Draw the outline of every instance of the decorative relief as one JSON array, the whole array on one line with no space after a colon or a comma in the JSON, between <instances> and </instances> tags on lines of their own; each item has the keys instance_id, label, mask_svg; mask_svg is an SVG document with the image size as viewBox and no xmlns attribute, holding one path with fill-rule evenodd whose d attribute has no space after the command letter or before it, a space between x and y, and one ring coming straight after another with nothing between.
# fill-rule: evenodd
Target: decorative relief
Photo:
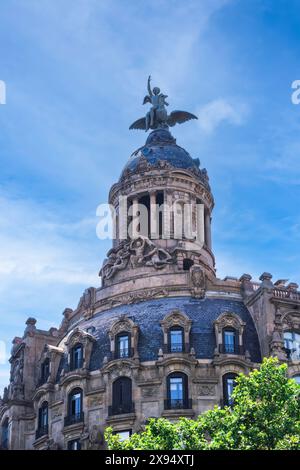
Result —
<instances>
[{"instance_id":1,"label":"decorative relief","mask_svg":"<svg viewBox=\"0 0 300 470\"><path fill-rule=\"evenodd\" d=\"M138 237L130 241L121 242L119 246L110 250L108 253L108 257L104 262L103 266L99 274L102 278L103 281L107 280L113 277L117 272L127 268L128 264L132 268L136 268L142 266L151 266L158 270L161 269L168 264L174 263L174 259L168 251L158 247L150 240L146 237L142 236L138 236Z\"/></svg>"},{"instance_id":2,"label":"decorative relief","mask_svg":"<svg viewBox=\"0 0 300 470\"><path fill-rule=\"evenodd\" d=\"M53 420L61 417L62 415L62 411L60 407L56 407L54 408L53 408L51 413L52 417Z\"/></svg>"},{"instance_id":3,"label":"decorative relief","mask_svg":"<svg viewBox=\"0 0 300 470\"><path fill-rule=\"evenodd\" d=\"M192 295L197 298L205 298L206 282L205 273L199 265L193 265L190 270L190 280L193 287L192 288Z\"/></svg>"},{"instance_id":4,"label":"decorative relief","mask_svg":"<svg viewBox=\"0 0 300 470\"><path fill-rule=\"evenodd\" d=\"M90 408L99 406L103 404L103 397L102 395L98 395L96 396L88 397L88 407Z\"/></svg>"},{"instance_id":5,"label":"decorative relief","mask_svg":"<svg viewBox=\"0 0 300 470\"><path fill-rule=\"evenodd\" d=\"M199 387L199 395L204 396L215 396L215 385L207 384L201 384Z\"/></svg>"},{"instance_id":6,"label":"decorative relief","mask_svg":"<svg viewBox=\"0 0 300 470\"><path fill-rule=\"evenodd\" d=\"M84 315L86 319L90 318L91 317L93 313L93 309L96 301L96 289L93 287L89 287L91 288L86 289L83 294L79 301L78 305L77 310L82 311L84 311Z\"/></svg>"},{"instance_id":7,"label":"decorative relief","mask_svg":"<svg viewBox=\"0 0 300 470\"><path fill-rule=\"evenodd\" d=\"M154 298L168 295L168 290L161 288L153 288L153 289L134 292L130 292L130 293L115 297L116 298L106 299L102 304L110 308L120 305L133 304L141 301L153 299Z\"/></svg>"}]
</instances>

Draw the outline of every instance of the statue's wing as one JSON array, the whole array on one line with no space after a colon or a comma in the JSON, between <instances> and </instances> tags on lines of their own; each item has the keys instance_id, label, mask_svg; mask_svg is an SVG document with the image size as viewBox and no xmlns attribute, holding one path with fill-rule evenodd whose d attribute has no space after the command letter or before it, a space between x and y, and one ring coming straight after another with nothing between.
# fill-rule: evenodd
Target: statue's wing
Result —
<instances>
[{"instance_id":1,"label":"statue's wing","mask_svg":"<svg viewBox=\"0 0 300 470\"><path fill-rule=\"evenodd\" d=\"M147 95L144 97L143 104L143 105L147 103L151 103L150 104L152 103L151 98L149 95Z\"/></svg>"},{"instance_id":2,"label":"statue's wing","mask_svg":"<svg viewBox=\"0 0 300 470\"><path fill-rule=\"evenodd\" d=\"M193 114L188 112L182 111L177 111L179 110L171 112L171 113L168 118L167 123L169 126L173 126L178 123L180 124L192 119L199 119Z\"/></svg>"},{"instance_id":3,"label":"statue's wing","mask_svg":"<svg viewBox=\"0 0 300 470\"><path fill-rule=\"evenodd\" d=\"M145 130L146 128L146 121L145 117L137 120L129 127L130 131L132 129L138 129Z\"/></svg>"}]
</instances>

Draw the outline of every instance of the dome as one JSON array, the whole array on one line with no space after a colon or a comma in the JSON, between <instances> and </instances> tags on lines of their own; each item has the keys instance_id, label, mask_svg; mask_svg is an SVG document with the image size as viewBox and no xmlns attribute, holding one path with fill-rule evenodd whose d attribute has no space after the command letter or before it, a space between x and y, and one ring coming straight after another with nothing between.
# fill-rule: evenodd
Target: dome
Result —
<instances>
[{"instance_id":1,"label":"dome","mask_svg":"<svg viewBox=\"0 0 300 470\"><path fill-rule=\"evenodd\" d=\"M249 353L252 361L258 363L261 359L258 338L252 317L242 301L218 298L210 299L198 299L178 297L164 298L140 302L136 304L126 305L116 307L95 315L92 319L80 322L78 325L82 330L91 331L96 340L93 347L89 369L96 370L103 366L104 357L110 355L110 344L109 331L112 324L118 320L121 316L125 316L133 321L139 328L139 340L138 349L141 362L158 360L158 350L163 347L163 331L160 323L166 315L175 310L181 310L192 322L190 341L190 346L194 348L196 359L213 359L216 346L215 341L214 323L221 314L231 312L237 315L246 324L244 342L245 348ZM67 362L67 355L61 362L59 374Z\"/></svg>"},{"instance_id":2,"label":"dome","mask_svg":"<svg viewBox=\"0 0 300 470\"><path fill-rule=\"evenodd\" d=\"M146 141L145 145L140 148L133 153L123 170L122 175L132 172L135 172L141 162L155 166L159 165L159 162L165 162L175 168L189 170L200 175L199 167L200 163L199 159L193 159L186 150L176 144L176 140L167 128L161 128L155 130L150 133Z\"/></svg>"}]
</instances>

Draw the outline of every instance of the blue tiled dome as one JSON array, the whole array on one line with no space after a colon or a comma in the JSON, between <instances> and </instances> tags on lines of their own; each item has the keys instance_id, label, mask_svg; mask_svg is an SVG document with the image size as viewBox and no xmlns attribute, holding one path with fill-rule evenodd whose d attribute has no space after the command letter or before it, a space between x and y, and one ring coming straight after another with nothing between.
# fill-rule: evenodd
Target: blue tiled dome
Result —
<instances>
[{"instance_id":1,"label":"blue tiled dome","mask_svg":"<svg viewBox=\"0 0 300 470\"><path fill-rule=\"evenodd\" d=\"M200 163L198 159L193 159L186 150L176 144L176 140L167 128L161 129L163 128L154 130L150 133L144 146L135 151L131 156L124 169L123 173L127 171L134 171L141 160L146 161L152 165L156 165L160 161L167 162L174 167L180 169L186 169L195 171L199 170L199 165Z\"/></svg>"}]
</instances>

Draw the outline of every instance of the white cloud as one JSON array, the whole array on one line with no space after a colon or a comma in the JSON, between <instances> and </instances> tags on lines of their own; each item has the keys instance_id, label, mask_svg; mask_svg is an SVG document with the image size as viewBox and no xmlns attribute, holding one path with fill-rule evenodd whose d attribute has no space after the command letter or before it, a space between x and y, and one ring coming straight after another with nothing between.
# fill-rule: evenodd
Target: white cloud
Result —
<instances>
[{"instance_id":1,"label":"white cloud","mask_svg":"<svg viewBox=\"0 0 300 470\"><path fill-rule=\"evenodd\" d=\"M244 103L235 100L235 102L222 98L211 101L204 106L198 110L198 123L202 131L208 134L213 133L218 126L223 122L226 121L234 125L239 125L243 124L248 114L249 110L248 106Z\"/></svg>"}]
</instances>

